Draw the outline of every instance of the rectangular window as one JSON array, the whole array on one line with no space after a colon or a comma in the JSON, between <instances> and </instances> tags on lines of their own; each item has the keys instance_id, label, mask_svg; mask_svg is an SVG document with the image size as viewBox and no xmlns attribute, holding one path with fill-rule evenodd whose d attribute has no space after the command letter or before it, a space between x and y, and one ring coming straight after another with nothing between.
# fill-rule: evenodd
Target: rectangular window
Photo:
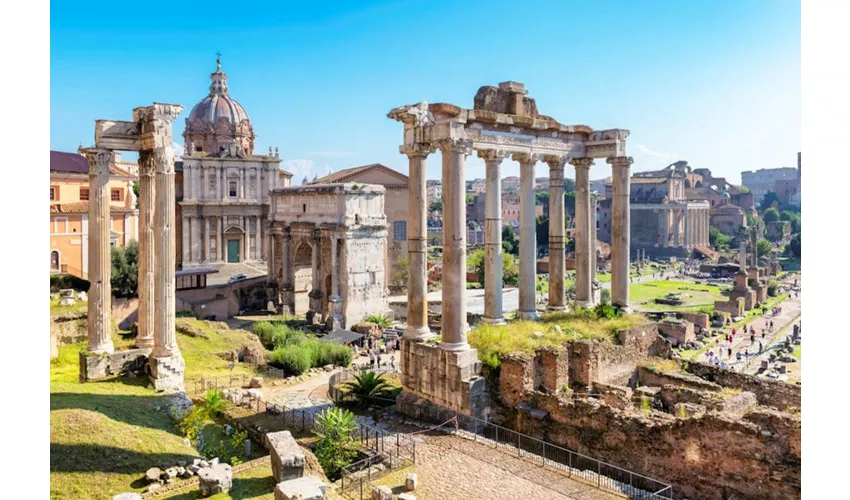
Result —
<instances>
[{"instance_id":1,"label":"rectangular window","mask_svg":"<svg viewBox=\"0 0 850 500\"><path fill-rule=\"evenodd\" d=\"M393 224L393 241L406 241L406 221L395 221Z\"/></svg>"},{"instance_id":2,"label":"rectangular window","mask_svg":"<svg viewBox=\"0 0 850 500\"><path fill-rule=\"evenodd\" d=\"M377 280L376 273L377 272L371 271L369 273L370 280L370 284L372 285L376 285L377 284Z\"/></svg>"},{"instance_id":3,"label":"rectangular window","mask_svg":"<svg viewBox=\"0 0 850 500\"><path fill-rule=\"evenodd\" d=\"M121 201L121 190L119 189L112 189L111 192L111 201Z\"/></svg>"},{"instance_id":4,"label":"rectangular window","mask_svg":"<svg viewBox=\"0 0 850 500\"><path fill-rule=\"evenodd\" d=\"M56 188L54 187L50 187L50 200L53 201L57 200L56 192Z\"/></svg>"},{"instance_id":5,"label":"rectangular window","mask_svg":"<svg viewBox=\"0 0 850 500\"><path fill-rule=\"evenodd\" d=\"M79 197L80 197L80 201L88 201L89 199L89 188L87 188L81 187Z\"/></svg>"},{"instance_id":6,"label":"rectangular window","mask_svg":"<svg viewBox=\"0 0 850 500\"><path fill-rule=\"evenodd\" d=\"M235 181L229 181L229 187L228 189L230 198L231 197L236 197L237 195L237 182Z\"/></svg>"}]
</instances>

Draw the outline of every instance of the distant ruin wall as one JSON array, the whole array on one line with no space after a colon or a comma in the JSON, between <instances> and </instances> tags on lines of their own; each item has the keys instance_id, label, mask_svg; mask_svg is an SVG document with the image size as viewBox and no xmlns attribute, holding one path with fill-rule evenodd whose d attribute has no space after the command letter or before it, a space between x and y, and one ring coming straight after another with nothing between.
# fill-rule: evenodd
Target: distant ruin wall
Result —
<instances>
[{"instance_id":1,"label":"distant ruin wall","mask_svg":"<svg viewBox=\"0 0 850 500\"><path fill-rule=\"evenodd\" d=\"M682 360L683 369L688 372L705 380L728 387L734 387L755 394L759 404L774 407L781 410L799 410L801 406L801 386L780 381L767 380L702 363L692 361Z\"/></svg>"}]
</instances>

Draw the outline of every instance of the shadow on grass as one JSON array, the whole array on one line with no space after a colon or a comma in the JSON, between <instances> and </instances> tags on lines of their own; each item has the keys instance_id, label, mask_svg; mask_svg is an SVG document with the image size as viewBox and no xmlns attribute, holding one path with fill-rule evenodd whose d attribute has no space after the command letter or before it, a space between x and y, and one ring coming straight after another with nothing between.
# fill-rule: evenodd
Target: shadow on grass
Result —
<instances>
[{"instance_id":1,"label":"shadow on grass","mask_svg":"<svg viewBox=\"0 0 850 500\"><path fill-rule=\"evenodd\" d=\"M135 473L142 474L151 467L159 467L163 462L168 461L174 463L178 460L183 460L191 463L192 459L198 458L194 455L178 453L144 453L121 448L89 444L50 444L50 472L95 472L128 474Z\"/></svg>"},{"instance_id":2,"label":"shadow on grass","mask_svg":"<svg viewBox=\"0 0 850 500\"><path fill-rule=\"evenodd\" d=\"M81 409L100 413L111 419L132 425L162 430L168 432L174 432L174 426L165 410L165 396L157 395L144 396L138 395L101 394L83 393L52 392L50 396L50 410Z\"/></svg>"},{"instance_id":3,"label":"shadow on grass","mask_svg":"<svg viewBox=\"0 0 850 500\"><path fill-rule=\"evenodd\" d=\"M273 492L276 485L274 478L271 476L260 478L241 478L237 476L233 478L232 487L229 493L230 498L235 500L255 498L261 496L267 495ZM195 489L178 495L169 497L170 500L192 500L202 498L199 490Z\"/></svg>"}]
</instances>

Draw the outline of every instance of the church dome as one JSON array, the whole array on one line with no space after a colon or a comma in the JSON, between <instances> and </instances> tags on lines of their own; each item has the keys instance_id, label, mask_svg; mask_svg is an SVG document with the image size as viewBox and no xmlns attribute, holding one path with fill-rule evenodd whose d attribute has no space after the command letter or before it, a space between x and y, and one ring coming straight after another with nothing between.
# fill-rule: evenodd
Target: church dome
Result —
<instances>
[{"instance_id":1,"label":"church dome","mask_svg":"<svg viewBox=\"0 0 850 500\"><path fill-rule=\"evenodd\" d=\"M248 157L252 154L255 137L249 117L243 106L230 96L227 81L227 75L222 72L220 58L218 58L216 71L210 75L211 82L208 95L194 106L188 116L184 133L187 154L193 154L201 152L211 155L229 154Z\"/></svg>"}]
</instances>

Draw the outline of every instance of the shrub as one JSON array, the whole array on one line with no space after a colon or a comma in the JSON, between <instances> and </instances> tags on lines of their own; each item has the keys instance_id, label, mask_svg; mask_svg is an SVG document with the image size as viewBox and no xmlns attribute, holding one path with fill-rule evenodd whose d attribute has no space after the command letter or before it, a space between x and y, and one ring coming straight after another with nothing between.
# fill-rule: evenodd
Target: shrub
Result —
<instances>
[{"instance_id":1,"label":"shrub","mask_svg":"<svg viewBox=\"0 0 850 500\"><path fill-rule=\"evenodd\" d=\"M329 480L336 481L340 476L340 472L342 468L353 463L357 456L357 448L352 434L358 429L355 415L347 410L331 407L316 416L317 431L323 437L316 445L314 452Z\"/></svg>"},{"instance_id":2,"label":"shrub","mask_svg":"<svg viewBox=\"0 0 850 500\"><path fill-rule=\"evenodd\" d=\"M608 288L603 288L601 291L601 303L604 304L610 304L611 300L611 290Z\"/></svg>"},{"instance_id":3,"label":"shrub","mask_svg":"<svg viewBox=\"0 0 850 500\"><path fill-rule=\"evenodd\" d=\"M368 315L364 320L369 323L373 323L383 328L387 328L387 327L391 326L391 322L387 317L382 314L378 313L379 314L374 314Z\"/></svg>"},{"instance_id":4,"label":"shrub","mask_svg":"<svg viewBox=\"0 0 850 500\"><path fill-rule=\"evenodd\" d=\"M62 275L50 275L50 292L57 292L61 289L73 289L77 291L88 291L90 285L89 281L70 274L66 274Z\"/></svg>"},{"instance_id":5,"label":"shrub","mask_svg":"<svg viewBox=\"0 0 850 500\"><path fill-rule=\"evenodd\" d=\"M768 296L773 297L777 295L779 284L775 281L771 280L768 285L767 292Z\"/></svg>"},{"instance_id":6,"label":"shrub","mask_svg":"<svg viewBox=\"0 0 850 500\"><path fill-rule=\"evenodd\" d=\"M373 371L368 371L355 376L354 380L344 384L347 394L356 398L359 402L363 402L361 398L366 398L365 403L370 403L369 398L387 398L392 396L393 388L382 374L377 374Z\"/></svg>"},{"instance_id":7,"label":"shrub","mask_svg":"<svg viewBox=\"0 0 850 500\"><path fill-rule=\"evenodd\" d=\"M267 348L272 344L272 338L275 331L275 327L271 323L263 321L264 322L260 322L254 323L252 331Z\"/></svg>"},{"instance_id":8,"label":"shrub","mask_svg":"<svg viewBox=\"0 0 850 500\"><path fill-rule=\"evenodd\" d=\"M304 346L296 345L294 346L280 347L274 350L270 357L270 364L283 370L287 376L295 376L300 375L308 370L312 367L312 354L310 349Z\"/></svg>"},{"instance_id":9,"label":"shrub","mask_svg":"<svg viewBox=\"0 0 850 500\"><path fill-rule=\"evenodd\" d=\"M613 319L618 317L622 314L611 305L603 302L599 304L594 308L593 313L597 319Z\"/></svg>"}]
</instances>

